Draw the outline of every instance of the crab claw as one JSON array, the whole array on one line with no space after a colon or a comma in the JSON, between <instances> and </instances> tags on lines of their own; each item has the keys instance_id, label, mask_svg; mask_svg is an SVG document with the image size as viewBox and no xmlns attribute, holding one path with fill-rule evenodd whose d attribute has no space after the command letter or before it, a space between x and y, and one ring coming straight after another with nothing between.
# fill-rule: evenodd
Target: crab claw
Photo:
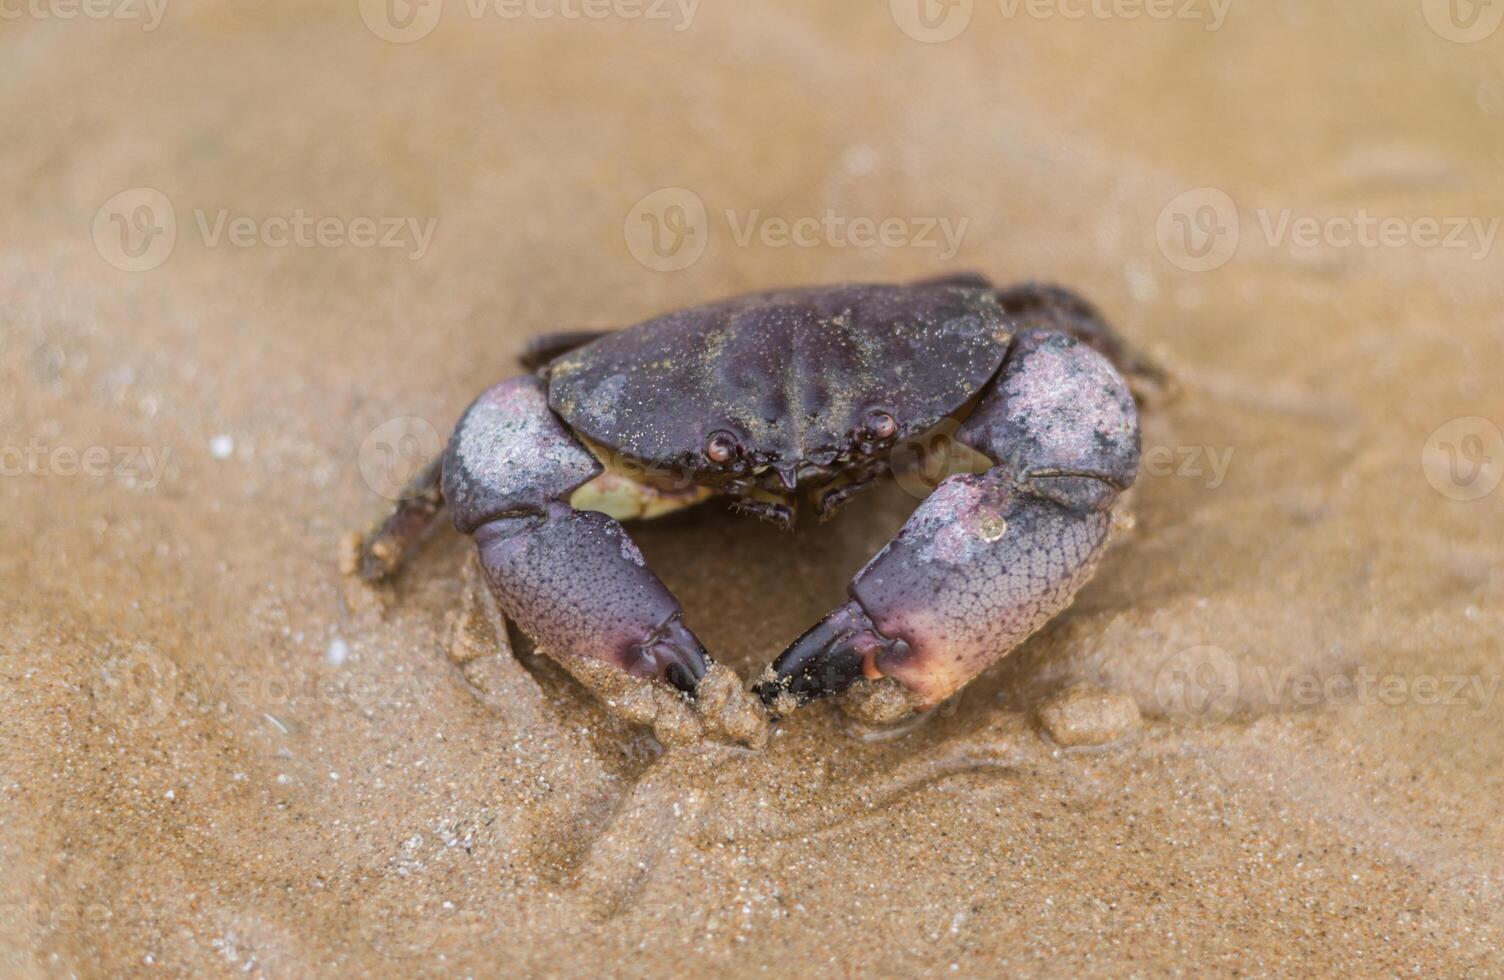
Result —
<instances>
[{"instance_id":1,"label":"crab claw","mask_svg":"<svg viewBox=\"0 0 1504 980\"><path fill-rule=\"evenodd\" d=\"M773 677L756 685L753 690L767 706L776 710L790 710L812 700L844 691L860 678L875 679L882 676L874 664L878 655L901 644L882 636L859 604L851 602L838 608L797 639L772 665Z\"/></svg>"},{"instance_id":2,"label":"crab claw","mask_svg":"<svg viewBox=\"0 0 1504 980\"><path fill-rule=\"evenodd\" d=\"M773 676L755 690L770 709L782 715L816 698L841 693L861 679L890 678L902 687L911 711L931 707L952 694L1061 610L1092 572L1107 537L1110 516L1104 512L1073 508L1012 484L1000 474L952 476L924 503L901 533L852 582L853 601L839 607L792 644L772 665Z\"/></svg>"},{"instance_id":3,"label":"crab claw","mask_svg":"<svg viewBox=\"0 0 1504 980\"><path fill-rule=\"evenodd\" d=\"M543 385L535 378L518 378L489 389L467 412L452 438L443 469L443 495L451 506L457 529L473 536L484 575L504 614L545 651L574 672L598 665L633 678L660 681L693 695L711 664L701 644L682 622L680 604L651 570L619 522L600 512L576 510L567 503L570 493L603 471L599 463L549 410Z\"/></svg>"},{"instance_id":4,"label":"crab claw","mask_svg":"<svg viewBox=\"0 0 1504 980\"><path fill-rule=\"evenodd\" d=\"M927 709L953 694L1067 606L1092 573L1104 549L1112 522L1111 509L1121 490L1132 484L1138 467L1139 437L1136 410L1124 383L1103 356L1067 335L1045 332L1020 339L1004 371L957 434L959 439L999 462L983 474L954 474L919 506L895 538L851 581L850 601L826 617L780 656L757 693L777 712L784 713L804 702L852 687L862 677L895 681L905 710Z\"/></svg>"},{"instance_id":5,"label":"crab claw","mask_svg":"<svg viewBox=\"0 0 1504 980\"><path fill-rule=\"evenodd\" d=\"M694 695L709 666L708 655L696 637L675 616L667 621L644 643L630 649L628 673L663 680L684 693Z\"/></svg>"}]
</instances>

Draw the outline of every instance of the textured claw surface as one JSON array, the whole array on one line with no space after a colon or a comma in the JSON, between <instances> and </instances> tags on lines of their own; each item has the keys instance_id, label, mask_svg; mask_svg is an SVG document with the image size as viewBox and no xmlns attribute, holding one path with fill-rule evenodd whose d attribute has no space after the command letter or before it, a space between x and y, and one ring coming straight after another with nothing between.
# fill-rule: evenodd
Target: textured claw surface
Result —
<instances>
[{"instance_id":1,"label":"textured claw surface","mask_svg":"<svg viewBox=\"0 0 1504 980\"><path fill-rule=\"evenodd\" d=\"M639 553L616 522L601 514L575 511L556 503L545 517L502 519L483 526L474 534L485 575L505 614L549 653L558 658L587 657L613 665L633 675L671 681L691 689L704 671L704 654L698 642L677 621L679 604L643 562Z\"/></svg>"},{"instance_id":2,"label":"textured claw surface","mask_svg":"<svg viewBox=\"0 0 1504 980\"><path fill-rule=\"evenodd\" d=\"M1110 516L1106 512L1076 510L1017 490L995 474L980 476L965 474L949 478L916 512L897 537L854 580L851 591L882 634L904 641L877 655L876 666L882 675L897 678L927 706L953 693L1063 609L1092 572L1108 535Z\"/></svg>"}]
</instances>

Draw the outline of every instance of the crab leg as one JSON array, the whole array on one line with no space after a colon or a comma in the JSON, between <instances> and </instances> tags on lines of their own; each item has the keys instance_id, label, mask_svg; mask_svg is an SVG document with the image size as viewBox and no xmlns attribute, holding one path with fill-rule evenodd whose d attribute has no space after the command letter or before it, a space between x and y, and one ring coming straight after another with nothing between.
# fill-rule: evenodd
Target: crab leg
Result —
<instances>
[{"instance_id":1,"label":"crab leg","mask_svg":"<svg viewBox=\"0 0 1504 980\"><path fill-rule=\"evenodd\" d=\"M1124 382L1100 353L1064 333L1030 332L1018 338L1004 366L958 434L958 439L996 462L986 473L953 475L922 503L898 534L851 582L851 598L790 646L773 665L774 678L757 688L764 701L779 711L847 688L860 678L894 678L908 694L909 708L926 709L954 693L1063 609L1090 576L1107 540L1114 500L1134 481L1140 456L1137 412Z\"/></svg>"},{"instance_id":2,"label":"crab leg","mask_svg":"<svg viewBox=\"0 0 1504 980\"><path fill-rule=\"evenodd\" d=\"M414 476L388 514L364 535L354 536L347 546L348 554L344 561L346 572L357 575L367 582L380 582L393 576L403 562L436 522L444 507L444 501L440 487L442 456L438 456Z\"/></svg>"},{"instance_id":3,"label":"crab leg","mask_svg":"<svg viewBox=\"0 0 1504 980\"><path fill-rule=\"evenodd\" d=\"M1169 373L1151 357L1132 345L1115 330L1092 304L1075 292L1056 285L1029 282L993 291L999 302L1014 320L1020 332L1063 332L1083 342L1105 356L1128 380L1131 389L1138 397L1172 393L1175 387Z\"/></svg>"},{"instance_id":4,"label":"crab leg","mask_svg":"<svg viewBox=\"0 0 1504 980\"><path fill-rule=\"evenodd\" d=\"M999 289L984 275L973 271L918 280L914 286L949 286L991 290L1019 333L1038 332L1062 332L1072 336L1102 353L1127 379L1136 396L1150 397L1174 392L1174 383L1168 372L1149 356L1133 346L1116 331L1092 304L1073 291L1053 284L1026 282Z\"/></svg>"},{"instance_id":5,"label":"crab leg","mask_svg":"<svg viewBox=\"0 0 1504 980\"><path fill-rule=\"evenodd\" d=\"M481 395L458 424L445 456L442 492L452 511L456 528L474 537L485 578L503 612L544 651L571 669L586 661L610 666L632 676L663 681L692 693L709 665L698 639L682 623L680 605L651 570L618 522L602 513L576 510L567 503L572 492L602 472L602 466L550 410L543 382L531 376L503 382Z\"/></svg>"}]
</instances>

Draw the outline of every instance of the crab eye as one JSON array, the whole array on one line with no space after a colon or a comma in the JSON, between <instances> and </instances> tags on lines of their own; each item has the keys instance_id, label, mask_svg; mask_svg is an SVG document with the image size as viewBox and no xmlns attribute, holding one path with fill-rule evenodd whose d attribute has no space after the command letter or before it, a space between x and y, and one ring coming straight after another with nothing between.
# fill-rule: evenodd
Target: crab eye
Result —
<instances>
[{"instance_id":1,"label":"crab eye","mask_svg":"<svg viewBox=\"0 0 1504 980\"><path fill-rule=\"evenodd\" d=\"M866 423L867 430L871 436L877 439L887 439L895 435L897 428L896 422L892 415L883 411L874 411L868 415Z\"/></svg>"},{"instance_id":2,"label":"crab eye","mask_svg":"<svg viewBox=\"0 0 1504 980\"><path fill-rule=\"evenodd\" d=\"M737 453L738 445L734 436L724 431L717 431L708 438L704 451L707 458L716 463L725 463L731 460Z\"/></svg>"}]
</instances>

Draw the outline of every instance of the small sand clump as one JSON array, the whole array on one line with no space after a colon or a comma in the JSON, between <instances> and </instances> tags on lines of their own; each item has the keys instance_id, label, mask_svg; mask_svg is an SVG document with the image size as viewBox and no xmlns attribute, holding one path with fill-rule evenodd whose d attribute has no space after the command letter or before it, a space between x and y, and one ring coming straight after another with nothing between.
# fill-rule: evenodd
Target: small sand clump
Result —
<instances>
[{"instance_id":1,"label":"small sand clump","mask_svg":"<svg viewBox=\"0 0 1504 980\"><path fill-rule=\"evenodd\" d=\"M769 725L767 716L760 702L744 687L740 678L735 672L721 664L712 664L698 686L697 696L699 712L709 734L722 736L726 740L737 742L754 749L761 749L766 746Z\"/></svg>"},{"instance_id":2,"label":"small sand clump","mask_svg":"<svg viewBox=\"0 0 1504 980\"><path fill-rule=\"evenodd\" d=\"M1038 723L1054 741L1063 747L1098 746L1118 739L1139 727L1140 715L1137 703L1122 693L1086 686L1077 686L1056 695L1041 705L1038 711Z\"/></svg>"},{"instance_id":3,"label":"small sand clump","mask_svg":"<svg viewBox=\"0 0 1504 980\"><path fill-rule=\"evenodd\" d=\"M891 725L911 715L918 709L912 694L896 680L885 677L877 680L860 679L843 695L840 705L846 715L866 725L879 726Z\"/></svg>"},{"instance_id":4,"label":"small sand clump","mask_svg":"<svg viewBox=\"0 0 1504 980\"><path fill-rule=\"evenodd\" d=\"M768 735L768 720L759 702L743 686L736 673L721 665L713 663L700 683L696 698L692 699L662 683L632 677L613 667L583 657L556 658L571 674L593 691L611 710L632 723L651 728L660 742L667 746L688 746L706 739L735 742L757 750L765 747Z\"/></svg>"}]
</instances>

